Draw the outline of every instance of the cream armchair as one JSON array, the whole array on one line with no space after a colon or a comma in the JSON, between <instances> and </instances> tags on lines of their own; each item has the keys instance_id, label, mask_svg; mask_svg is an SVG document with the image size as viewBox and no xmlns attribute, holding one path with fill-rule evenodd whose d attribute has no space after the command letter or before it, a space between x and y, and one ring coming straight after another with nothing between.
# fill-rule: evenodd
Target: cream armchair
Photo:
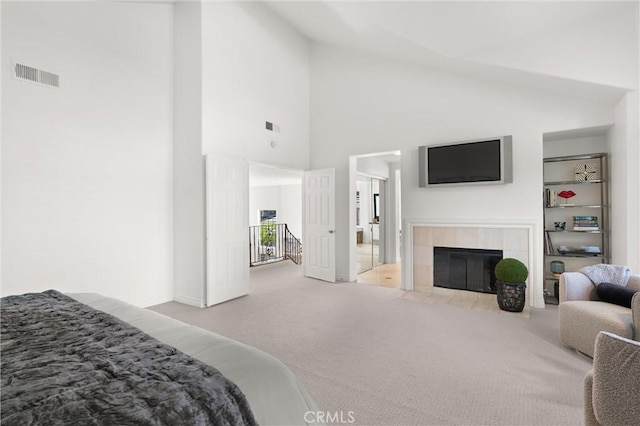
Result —
<instances>
[{"instance_id":1,"label":"cream armchair","mask_svg":"<svg viewBox=\"0 0 640 426\"><path fill-rule=\"evenodd\" d=\"M635 330L635 338L632 314L632 309L622 306L600 301L596 293L596 286L588 277L580 272L566 272L561 275L559 289L559 324L560 338L563 343L593 358L596 338L601 331L612 333L627 339L640 340L640 325L636 321ZM631 275L627 287L633 289L640 290L640 275ZM635 308L635 317L640 318L640 305Z\"/></svg>"}]
</instances>

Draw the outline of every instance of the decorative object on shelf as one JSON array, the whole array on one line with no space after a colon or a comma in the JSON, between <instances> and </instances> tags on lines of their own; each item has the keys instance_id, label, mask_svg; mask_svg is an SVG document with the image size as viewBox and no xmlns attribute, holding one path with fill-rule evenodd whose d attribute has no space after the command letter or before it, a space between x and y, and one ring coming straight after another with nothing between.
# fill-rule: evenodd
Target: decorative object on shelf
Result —
<instances>
[{"instance_id":1,"label":"decorative object on shelf","mask_svg":"<svg viewBox=\"0 0 640 426\"><path fill-rule=\"evenodd\" d=\"M556 231L564 231L566 226L566 222L562 221L563 222L554 222L554 227Z\"/></svg>"},{"instance_id":2,"label":"decorative object on shelf","mask_svg":"<svg viewBox=\"0 0 640 426\"><path fill-rule=\"evenodd\" d=\"M563 273L565 272L565 266L564 262L560 261L551 261L550 264L550 269L553 274L558 276Z\"/></svg>"},{"instance_id":3,"label":"decorative object on shelf","mask_svg":"<svg viewBox=\"0 0 640 426\"><path fill-rule=\"evenodd\" d=\"M574 223L573 226L573 231L598 231L599 229L598 220L598 216L573 216Z\"/></svg>"},{"instance_id":4,"label":"decorative object on shelf","mask_svg":"<svg viewBox=\"0 0 640 426\"><path fill-rule=\"evenodd\" d=\"M526 280L528 276L528 269L523 263L516 259L512 258L504 258L498 262L494 270L496 278L497 301L501 310L512 312L520 312L524 309L525 299Z\"/></svg>"},{"instance_id":5,"label":"decorative object on shelf","mask_svg":"<svg viewBox=\"0 0 640 426\"><path fill-rule=\"evenodd\" d=\"M565 199L565 206L566 204L568 199L573 197L577 194L573 191L571 190L564 190L557 194L557 195L562 198Z\"/></svg>"},{"instance_id":6,"label":"decorative object on shelf","mask_svg":"<svg viewBox=\"0 0 640 426\"><path fill-rule=\"evenodd\" d=\"M580 249L582 251L585 253L590 254L599 254L602 252L601 251L600 247L596 246L581 246Z\"/></svg>"},{"instance_id":7,"label":"decorative object on shelf","mask_svg":"<svg viewBox=\"0 0 640 426\"><path fill-rule=\"evenodd\" d=\"M601 254L601 249L597 246L585 246L575 247L562 245L558 248L558 252L563 255L567 255L572 254L570 255L590 256L588 255L595 256Z\"/></svg>"},{"instance_id":8,"label":"decorative object on shelf","mask_svg":"<svg viewBox=\"0 0 640 426\"><path fill-rule=\"evenodd\" d=\"M575 165L574 170L575 171L574 175L576 181L586 181L595 180L596 178L597 165L596 162L591 161Z\"/></svg>"}]
</instances>

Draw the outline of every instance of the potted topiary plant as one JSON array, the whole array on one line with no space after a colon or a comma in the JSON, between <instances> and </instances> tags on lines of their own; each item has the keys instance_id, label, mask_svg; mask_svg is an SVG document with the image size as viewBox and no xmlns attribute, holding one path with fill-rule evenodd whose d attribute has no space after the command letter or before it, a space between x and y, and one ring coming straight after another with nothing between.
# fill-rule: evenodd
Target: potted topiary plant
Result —
<instances>
[{"instance_id":1,"label":"potted topiary plant","mask_svg":"<svg viewBox=\"0 0 640 426\"><path fill-rule=\"evenodd\" d=\"M524 309L525 299L526 280L528 276L528 269L523 263L516 259L512 258L504 258L498 262L495 268L497 298L500 309L511 312L520 312Z\"/></svg>"}]
</instances>

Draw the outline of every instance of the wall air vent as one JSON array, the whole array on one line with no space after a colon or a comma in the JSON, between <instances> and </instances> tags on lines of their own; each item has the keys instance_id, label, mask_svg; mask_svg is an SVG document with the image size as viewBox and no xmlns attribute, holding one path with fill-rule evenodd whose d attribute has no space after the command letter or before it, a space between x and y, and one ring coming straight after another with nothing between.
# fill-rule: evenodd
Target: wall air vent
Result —
<instances>
[{"instance_id":1,"label":"wall air vent","mask_svg":"<svg viewBox=\"0 0 640 426\"><path fill-rule=\"evenodd\" d=\"M13 65L13 77L17 79L23 80L50 87L59 87L59 75L51 72L46 71L23 64L14 62Z\"/></svg>"}]
</instances>

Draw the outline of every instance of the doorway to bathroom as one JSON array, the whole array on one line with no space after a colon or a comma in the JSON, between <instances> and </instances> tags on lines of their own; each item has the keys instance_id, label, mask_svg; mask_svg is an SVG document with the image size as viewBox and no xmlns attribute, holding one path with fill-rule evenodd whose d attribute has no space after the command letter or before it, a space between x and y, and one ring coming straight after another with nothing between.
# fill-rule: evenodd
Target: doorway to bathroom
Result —
<instances>
[{"instance_id":1,"label":"doorway to bathroom","mask_svg":"<svg viewBox=\"0 0 640 426\"><path fill-rule=\"evenodd\" d=\"M357 181L356 204L356 226L357 232L356 237L357 245L358 261L357 273L360 274L384 263L384 235L381 231L381 227L384 219L383 214L380 195L381 189L384 185L384 181L380 179L359 175Z\"/></svg>"}]
</instances>

